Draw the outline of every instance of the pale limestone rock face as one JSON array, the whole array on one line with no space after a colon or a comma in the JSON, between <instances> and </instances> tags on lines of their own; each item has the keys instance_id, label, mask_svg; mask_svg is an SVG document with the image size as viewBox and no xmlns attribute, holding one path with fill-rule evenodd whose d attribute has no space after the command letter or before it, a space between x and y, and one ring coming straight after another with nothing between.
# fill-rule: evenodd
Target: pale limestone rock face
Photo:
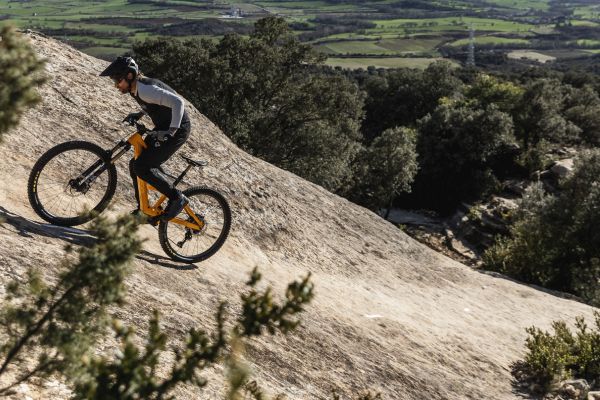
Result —
<instances>
[{"instance_id":1,"label":"pale limestone rock face","mask_svg":"<svg viewBox=\"0 0 600 400\"><path fill-rule=\"evenodd\" d=\"M588 392L587 400L600 400L600 391L590 391L592 392Z\"/></svg>"},{"instance_id":2,"label":"pale limestone rock face","mask_svg":"<svg viewBox=\"0 0 600 400\"><path fill-rule=\"evenodd\" d=\"M573 171L574 165L574 159L570 158L571 159L567 159L556 161L550 170L557 178L563 179L570 175Z\"/></svg>"},{"instance_id":3,"label":"pale limestone rock face","mask_svg":"<svg viewBox=\"0 0 600 400\"><path fill-rule=\"evenodd\" d=\"M577 314L592 319L592 308L509 280L474 271L421 245L375 214L298 177L251 156L237 148L213 123L188 104L193 133L181 152L211 162L205 170L189 174L185 182L210 186L222 191L230 202L234 218L230 237L217 255L191 268L175 263L164 257L153 227L143 226L144 250L136 259L128 281L128 305L117 311L120 318L144 335L153 308L161 311L163 326L170 339L178 340L192 327L214 330L213 315L219 300L227 300L233 313L251 270L257 265L276 293L282 293L288 282L312 271L317 295L303 316L303 326L290 336L263 337L248 342L247 358L256 379L269 394L284 393L288 399L328 398L333 388L347 396L369 388L382 393L384 399L515 399L509 366L524 355L525 328L533 325L549 330L552 321L565 318L571 323ZM0 288L15 277L23 277L28 267L39 265L49 281L55 278L58 264L65 256L64 246L69 243L80 244L90 237L83 227L68 230L43 224L27 202L26 183L30 169L41 154L55 144L74 139L94 141L105 148L131 132L119 129L119 123L126 114L139 109L129 95L121 95L107 78L97 77L107 64L56 41L33 34L32 41L40 56L48 58L47 70L53 78L40 89L44 101L25 115L19 126L9 132L0 148L0 179L3 187L0 214L7 219L0 227ZM223 398L222 365L203 373L211 383L202 391L193 387L180 387L174 394L177 399ZM120 160L117 195L108 214L130 211L134 201L125 160ZM31 388L30 397L43 399L68 397L43 388ZM179 172L184 166L184 161L175 155L165 168Z\"/></svg>"}]
</instances>

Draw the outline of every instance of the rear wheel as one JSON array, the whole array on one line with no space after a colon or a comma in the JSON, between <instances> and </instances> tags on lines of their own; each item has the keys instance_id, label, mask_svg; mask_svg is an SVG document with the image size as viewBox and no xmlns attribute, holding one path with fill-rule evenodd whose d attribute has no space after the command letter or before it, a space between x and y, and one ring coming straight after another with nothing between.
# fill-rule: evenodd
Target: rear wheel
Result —
<instances>
[{"instance_id":1,"label":"rear wheel","mask_svg":"<svg viewBox=\"0 0 600 400\"><path fill-rule=\"evenodd\" d=\"M106 208L115 193L117 181L117 172L115 166L110 163L110 156L100 147L90 142L78 141L73 141L60 144L52 148L42 155L35 164L30 174L27 187L29 200L32 207L39 216L50 223L63 226L72 226L82 224L89 221Z\"/></svg>"},{"instance_id":2,"label":"rear wheel","mask_svg":"<svg viewBox=\"0 0 600 400\"><path fill-rule=\"evenodd\" d=\"M193 187L182 192L189 200L189 205L198 218L204 222L204 227L200 230L194 230L179 224L167 221L161 221L159 225L159 241L165 253L174 260L187 263L200 262L215 254L221 247L229 234L231 223L231 211L226 199L218 192L212 189L204 187ZM176 218L193 222L194 220L184 209Z\"/></svg>"}]
</instances>

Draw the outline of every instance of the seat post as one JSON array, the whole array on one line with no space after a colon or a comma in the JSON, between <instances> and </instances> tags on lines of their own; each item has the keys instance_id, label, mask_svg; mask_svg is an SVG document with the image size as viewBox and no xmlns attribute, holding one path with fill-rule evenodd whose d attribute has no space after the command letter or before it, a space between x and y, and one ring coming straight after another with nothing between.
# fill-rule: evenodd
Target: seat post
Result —
<instances>
[{"instance_id":1,"label":"seat post","mask_svg":"<svg viewBox=\"0 0 600 400\"><path fill-rule=\"evenodd\" d=\"M192 165L188 163L188 165L181 173L176 179L173 183L173 187L176 187L181 181L186 174L192 167Z\"/></svg>"}]
</instances>

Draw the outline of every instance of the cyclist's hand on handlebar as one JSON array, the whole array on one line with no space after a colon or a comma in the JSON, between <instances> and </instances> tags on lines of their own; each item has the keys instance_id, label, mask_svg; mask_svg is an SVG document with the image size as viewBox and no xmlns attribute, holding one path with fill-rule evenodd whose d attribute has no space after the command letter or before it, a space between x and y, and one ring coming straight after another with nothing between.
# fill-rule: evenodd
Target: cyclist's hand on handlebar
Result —
<instances>
[{"instance_id":1,"label":"cyclist's hand on handlebar","mask_svg":"<svg viewBox=\"0 0 600 400\"><path fill-rule=\"evenodd\" d=\"M131 113L127 115L122 122L125 122L131 125L135 125L133 124L138 121L144 114L143 112L139 112L137 113Z\"/></svg>"}]
</instances>

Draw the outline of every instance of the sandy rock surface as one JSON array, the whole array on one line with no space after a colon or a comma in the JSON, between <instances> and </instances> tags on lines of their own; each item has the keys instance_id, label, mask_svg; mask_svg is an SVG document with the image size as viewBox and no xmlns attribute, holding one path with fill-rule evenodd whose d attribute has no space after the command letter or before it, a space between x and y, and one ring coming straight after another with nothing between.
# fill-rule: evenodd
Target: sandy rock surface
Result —
<instances>
[{"instance_id":1,"label":"sandy rock surface","mask_svg":"<svg viewBox=\"0 0 600 400\"><path fill-rule=\"evenodd\" d=\"M128 304L118 315L144 332L152 308L162 313L164 327L173 339L180 339L188 328L198 326L212 330L214 309L220 300L230 301L232 311L252 267L259 266L267 283L280 294L288 282L312 271L317 295L303 317L303 326L291 336L251 340L247 356L256 378L269 394L285 393L289 399L328 398L333 388L347 396L365 389L380 391L385 399L519 399L511 385L510 364L523 356L526 326L536 325L547 329L556 318L572 321L577 314L591 317L592 308L503 278L478 272L443 256L418 243L376 215L298 177L244 153L197 110L187 104L193 124L192 136L181 152L210 162L209 167L186 178L187 183L212 185L227 196L234 215L231 235L220 252L205 262L189 266L172 262L161 250L155 230L147 225L140 232L147 240L128 280ZM40 56L48 59L47 69L52 79L40 89L44 101L25 115L19 126L9 133L0 148L0 214L7 220L0 228L0 293L8 280L22 276L29 266L40 266L51 278L63 257L65 244L81 244L91 239L84 226L79 229L55 227L44 223L34 213L27 202L26 181L32 165L46 149L65 140L84 139L108 147L117 139L131 133L117 124L128 113L138 109L131 97L119 93L107 79L96 76L107 64L53 40L32 34L31 39ZM119 186L110 212L124 212L133 208L133 196L125 159L119 163ZM220 384L221 366L205 373L212 383L202 392L192 387L179 388L176 394L178 399L219 398L223 392ZM53 381L45 389L25 390L15 398L63 398L65 388ZM166 168L179 172L184 162L175 155Z\"/></svg>"}]
</instances>

